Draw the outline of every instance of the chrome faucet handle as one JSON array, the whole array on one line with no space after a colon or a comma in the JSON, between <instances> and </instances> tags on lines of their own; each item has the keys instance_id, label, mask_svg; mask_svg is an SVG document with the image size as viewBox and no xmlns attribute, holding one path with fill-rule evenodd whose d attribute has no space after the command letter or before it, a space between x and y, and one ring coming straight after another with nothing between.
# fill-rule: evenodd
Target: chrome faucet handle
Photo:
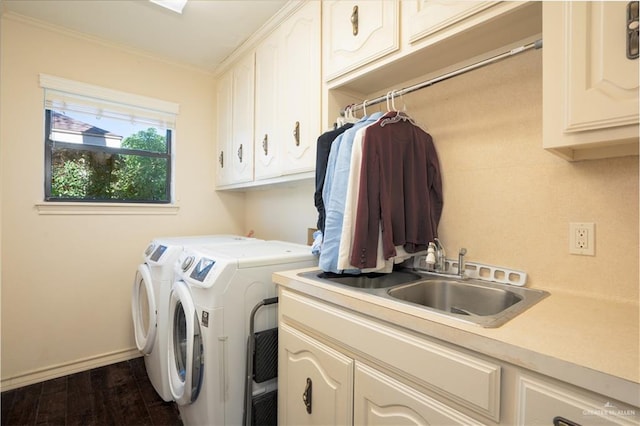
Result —
<instances>
[{"instance_id":1,"label":"chrome faucet handle","mask_svg":"<svg viewBox=\"0 0 640 426\"><path fill-rule=\"evenodd\" d=\"M463 247L463 248L460 249L458 259L458 275L462 278L464 278L465 272L465 266L464 257L467 253L467 249Z\"/></svg>"},{"instance_id":2,"label":"chrome faucet handle","mask_svg":"<svg viewBox=\"0 0 640 426\"><path fill-rule=\"evenodd\" d=\"M444 246L438 238L434 238L436 249L436 260L435 267L436 271L443 272L446 270L446 252Z\"/></svg>"}]
</instances>

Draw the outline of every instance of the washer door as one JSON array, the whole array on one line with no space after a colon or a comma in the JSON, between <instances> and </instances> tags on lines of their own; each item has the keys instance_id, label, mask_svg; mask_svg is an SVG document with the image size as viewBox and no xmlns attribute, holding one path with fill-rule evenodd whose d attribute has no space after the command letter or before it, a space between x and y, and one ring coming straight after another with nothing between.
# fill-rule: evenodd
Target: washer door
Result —
<instances>
[{"instance_id":1,"label":"washer door","mask_svg":"<svg viewBox=\"0 0 640 426\"><path fill-rule=\"evenodd\" d=\"M172 287L169 311L168 361L169 367L169 381L171 393L175 401L180 405L188 405L197 399L202 384L203 374L203 348L201 331L194 303L187 285L182 281L176 281Z\"/></svg>"},{"instance_id":2,"label":"washer door","mask_svg":"<svg viewBox=\"0 0 640 426\"><path fill-rule=\"evenodd\" d=\"M150 271L148 265L144 264L140 264L136 273L132 291L132 312L136 345L139 350L145 355L151 353L156 339L157 325L157 311L155 298Z\"/></svg>"}]
</instances>

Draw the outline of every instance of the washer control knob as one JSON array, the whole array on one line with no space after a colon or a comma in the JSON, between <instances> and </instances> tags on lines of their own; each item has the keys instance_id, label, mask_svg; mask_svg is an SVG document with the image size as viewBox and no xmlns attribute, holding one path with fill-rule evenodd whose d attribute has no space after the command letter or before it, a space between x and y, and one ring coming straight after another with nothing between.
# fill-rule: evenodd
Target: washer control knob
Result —
<instances>
[{"instance_id":1,"label":"washer control knob","mask_svg":"<svg viewBox=\"0 0 640 426\"><path fill-rule=\"evenodd\" d=\"M193 257L195 256L187 256L182 263L181 267L183 271L187 271L192 264L195 258Z\"/></svg>"},{"instance_id":2,"label":"washer control knob","mask_svg":"<svg viewBox=\"0 0 640 426\"><path fill-rule=\"evenodd\" d=\"M152 254L155 248L155 245L152 243L151 245L150 243L144 252L145 255L148 256Z\"/></svg>"}]
</instances>

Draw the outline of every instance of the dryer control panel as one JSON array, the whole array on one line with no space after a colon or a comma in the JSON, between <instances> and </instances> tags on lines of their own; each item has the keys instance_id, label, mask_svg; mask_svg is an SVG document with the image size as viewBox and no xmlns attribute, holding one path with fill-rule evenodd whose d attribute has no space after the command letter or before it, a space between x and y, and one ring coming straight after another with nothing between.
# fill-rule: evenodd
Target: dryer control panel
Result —
<instances>
[{"instance_id":1,"label":"dryer control panel","mask_svg":"<svg viewBox=\"0 0 640 426\"><path fill-rule=\"evenodd\" d=\"M190 278L203 283L205 279L215 264L215 260L202 257L197 263L190 274Z\"/></svg>"}]
</instances>

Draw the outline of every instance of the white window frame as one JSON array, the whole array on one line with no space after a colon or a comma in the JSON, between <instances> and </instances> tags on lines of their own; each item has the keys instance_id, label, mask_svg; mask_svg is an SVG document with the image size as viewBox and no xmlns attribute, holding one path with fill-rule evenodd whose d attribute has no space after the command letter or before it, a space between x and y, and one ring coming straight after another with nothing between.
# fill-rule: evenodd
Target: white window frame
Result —
<instances>
[{"instance_id":1,"label":"white window frame","mask_svg":"<svg viewBox=\"0 0 640 426\"><path fill-rule=\"evenodd\" d=\"M141 116L159 125L163 125L172 129L171 148L171 199L169 204L128 203L73 202L45 201L34 203L38 213L42 215L79 214L100 215L104 214L115 215L153 215L176 214L180 207L176 204L175 183L175 145L176 135L175 126L177 117L179 113L179 104L172 102L116 90L45 74L39 74L39 82L45 93L44 100L43 112L57 102L63 102L67 99L82 98L85 104L92 105L88 100L94 101L96 109L101 105L108 106L110 110L115 106L119 114L127 115L136 120ZM44 184L40 200L45 200Z\"/></svg>"}]
</instances>

